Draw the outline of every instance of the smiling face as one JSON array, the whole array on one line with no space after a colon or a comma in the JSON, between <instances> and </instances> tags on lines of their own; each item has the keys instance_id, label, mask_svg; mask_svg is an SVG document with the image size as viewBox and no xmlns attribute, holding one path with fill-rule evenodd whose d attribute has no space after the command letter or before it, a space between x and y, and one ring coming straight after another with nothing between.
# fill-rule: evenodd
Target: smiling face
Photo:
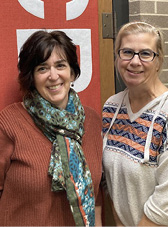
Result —
<instances>
[{"instance_id":1,"label":"smiling face","mask_svg":"<svg viewBox=\"0 0 168 227\"><path fill-rule=\"evenodd\" d=\"M153 61L149 62L144 62L140 60L138 55L135 55L132 60L123 60L118 57L120 56L117 56L117 68L126 86L129 88L137 86L140 86L145 84L145 86L150 87L152 83L158 76L158 72L159 64L158 57L155 57ZM149 49L157 53L156 46L156 38L150 34L148 33L140 33L136 34L133 34L123 37L121 44L120 49L127 48L131 49L135 52L138 52L144 50Z\"/></svg>"},{"instance_id":2,"label":"smiling face","mask_svg":"<svg viewBox=\"0 0 168 227\"><path fill-rule=\"evenodd\" d=\"M37 66L34 71L34 77L35 87L42 97L59 108L64 109L65 109L68 102L68 94L70 89L70 85L73 80L74 80L74 76L72 74L70 66L66 59L60 55L57 54L56 49L53 49L53 50L50 57L44 62Z\"/></svg>"}]
</instances>

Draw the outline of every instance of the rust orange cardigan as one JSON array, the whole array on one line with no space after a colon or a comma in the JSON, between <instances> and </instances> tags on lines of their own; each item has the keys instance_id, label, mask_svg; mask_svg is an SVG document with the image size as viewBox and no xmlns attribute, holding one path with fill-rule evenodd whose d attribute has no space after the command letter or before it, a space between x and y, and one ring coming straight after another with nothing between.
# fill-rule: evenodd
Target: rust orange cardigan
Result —
<instances>
[{"instance_id":1,"label":"rust orange cardigan","mask_svg":"<svg viewBox=\"0 0 168 227\"><path fill-rule=\"evenodd\" d=\"M22 107L21 103L16 103L9 106L0 112L0 189L1 193L0 204L0 226L75 226L65 191L61 192L51 192L51 179L48 175L48 167L50 159L50 155L52 144L35 125L32 119L25 109ZM86 120L84 125L85 129L82 146L86 158L92 175L97 206L101 204L101 198L99 191L99 185L101 177L102 142L101 133L101 121L99 117L91 108L85 107Z\"/></svg>"}]
</instances>

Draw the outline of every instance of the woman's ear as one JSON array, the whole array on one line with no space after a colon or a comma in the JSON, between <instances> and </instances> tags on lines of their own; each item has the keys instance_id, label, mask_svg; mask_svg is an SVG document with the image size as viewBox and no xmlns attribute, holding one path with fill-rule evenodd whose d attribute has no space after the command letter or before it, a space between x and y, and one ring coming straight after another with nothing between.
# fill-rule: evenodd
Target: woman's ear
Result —
<instances>
[{"instance_id":1,"label":"woman's ear","mask_svg":"<svg viewBox=\"0 0 168 227\"><path fill-rule=\"evenodd\" d=\"M161 69L163 62L163 60L160 56L158 57L157 57L156 61L157 59L156 66L156 70L158 73Z\"/></svg>"},{"instance_id":2,"label":"woman's ear","mask_svg":"<svg viewBox=\"0 0 168 227\"><path fill-rule=\"evenodd\" d=\"M156 71L158 72L160 69L160 63L158 59L156 66Z\"/></svg>"},{"instance_id":3,"label":"woman's ear","mask_svg":"<svg viewBox=\"0 0 168 227\"><path fill-rule=\"evenodd\" d=\"M71 82L74 82L75 80L75 75L73 69L71 69Z\"/></svg>"},{"instance_id":4,"label":"woman's ear","mask_svg":"<svg viewBox=\"0 0 168 227\"><path fill-rule=\"evenodd\" d=\"M71 75L71 82L74 82L75 81L75 77L72 73Z\"/></svg>"}]
</instances>

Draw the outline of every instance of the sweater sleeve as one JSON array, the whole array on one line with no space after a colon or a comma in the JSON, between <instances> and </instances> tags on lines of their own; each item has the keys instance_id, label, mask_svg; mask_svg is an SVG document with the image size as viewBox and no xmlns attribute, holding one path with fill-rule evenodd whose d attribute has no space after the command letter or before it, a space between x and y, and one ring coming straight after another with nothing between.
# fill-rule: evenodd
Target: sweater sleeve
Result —
<instances>
[{"instance_id":1,"label":"sweater sleeve","mask_svg":"<svg viewBox=\"0 0 168 227\"><path fill-rule=\"evenodd\" d=\"M10 158L13 152L14 147L13 144L13 143L7 135L2 129L0 126L0 198L1 196L3 191L5 179L5 176L9 168L10 164Z\"/></svg>"},{"instance_id":2,"label":"sweater sleeve","mask_svg":"<svg viewBox=\"0 0 168 227\"><path fill-rule=\"evenodd\" d=\"M167 227L168 221L168 137L165 145L165 149L163 153L158 157L158 166L156 170L156 178L158 185L155 187L154 192L149 198L145 204L144 207L144 212L149 219L155 223L159 225L166 225Z\"/></svg>"}]
</instances>

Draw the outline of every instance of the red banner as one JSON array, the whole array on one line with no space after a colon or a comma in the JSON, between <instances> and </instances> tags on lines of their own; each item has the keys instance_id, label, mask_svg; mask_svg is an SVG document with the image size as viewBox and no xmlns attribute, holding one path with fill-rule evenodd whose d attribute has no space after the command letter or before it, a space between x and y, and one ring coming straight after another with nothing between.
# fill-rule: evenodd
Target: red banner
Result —
<instances>
[{"instance_id":1,"label":"red banner","mask_svg":"<svg viewBox=\"0 0 168 227\"><path fill-rule=\"evenodd\" d=\"M1 77L0 82L0 89L1 93L0 102L0 110L11 103L16 102L21 100L21 95L17 81L18 72L17 67L18 55L20 48L29 35L35 31L40 29L55 30L63 30L68 36L72 38L73 42L78 46L81 71L81 75L75 83L74 89L78 92L83 104L90 106L100 113L101 109L100 96L100 79L99 64L98 15L98 4L97 0L42 0L1 0L0 15L0 26L1 30L0 41L0 63L1 61L0 73Z\"/></svg>"}]
</instances>

